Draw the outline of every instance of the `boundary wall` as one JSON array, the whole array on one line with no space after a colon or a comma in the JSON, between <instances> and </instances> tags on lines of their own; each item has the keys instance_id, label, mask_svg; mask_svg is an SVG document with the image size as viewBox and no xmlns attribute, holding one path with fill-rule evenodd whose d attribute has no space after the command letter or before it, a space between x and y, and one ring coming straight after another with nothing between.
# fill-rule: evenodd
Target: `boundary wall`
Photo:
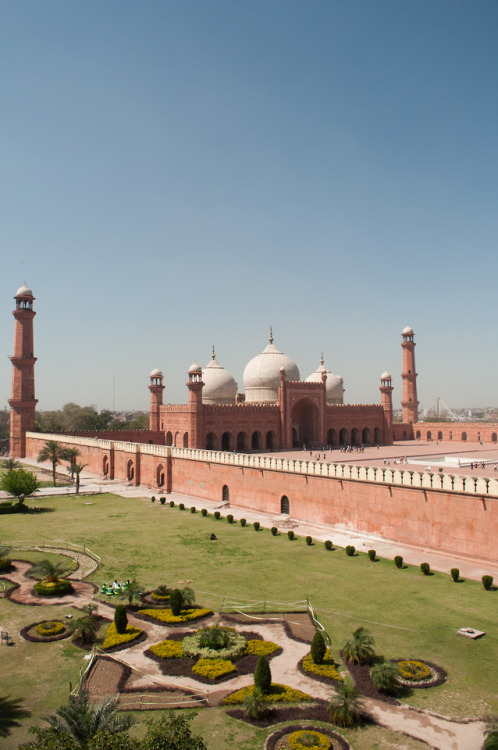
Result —
<instances>
[{"instance_id":1,"label":"boundary wall","mask_svg":"<svg viewBox=\"0 0 498 750\"><path fill-rule=\"evenodd\" d=\"M405 544L498 562L498 479L401 469L372 467L223 452L35 433L26 433L27 456L35 456L48 439L55 439L68 446L78 446L82 460L93 473L102 474L107 465L107 477L147 485L165 494L172 491L215 501L229 500L235 506L277 514L288 504L290 516L300 520L337 526L354 531L370 533Z\"/></svg>"}]
</instances>

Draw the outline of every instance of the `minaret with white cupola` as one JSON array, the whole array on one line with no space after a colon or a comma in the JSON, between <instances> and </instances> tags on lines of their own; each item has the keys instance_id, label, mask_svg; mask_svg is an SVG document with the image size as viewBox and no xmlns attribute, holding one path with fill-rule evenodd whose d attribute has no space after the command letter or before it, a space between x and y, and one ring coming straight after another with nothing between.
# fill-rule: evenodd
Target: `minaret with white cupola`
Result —
<instances>
[{"instance_id":1,"label":"minaret with white cupola","mask_svg":"<svg viewBox=\"0 0 498 750\"><path fill-rule=\"evenodd\" d=\"M414 352L415 346L413 329L407 325L402 333L403 366L402 379L403 379L402 406L403 423L412 424L418 422L418 406L416 381L417 375L415 368L415 357Z\"/></svg>"},{"instance_id":2,"label":"minaret with white cupola","mask_svg":"<svg viewBox=\"0 0 498 750\"><path fill-rule=\"evenodd\" d=\"M11 397L9 403L11 408L10 417L10 455L14 458L26 456L26 432L34 429L35 421L35 408L36 410L34 367L36 359L33 354L33 319L36 314L33 308L34 297L31 289L24 284L18 290L15 296L16 307L13 313L15 319L14 352L10 358L13 366L12 385Z\"/></svg>"}]
</instances>

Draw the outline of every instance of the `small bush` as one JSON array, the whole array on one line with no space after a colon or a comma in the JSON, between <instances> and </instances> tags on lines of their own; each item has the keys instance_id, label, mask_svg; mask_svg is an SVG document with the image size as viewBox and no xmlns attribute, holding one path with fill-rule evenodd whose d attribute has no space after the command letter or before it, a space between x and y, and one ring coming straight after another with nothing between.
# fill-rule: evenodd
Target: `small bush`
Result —
<instances>
[{"instance_id":1,"label":"small bush","mask_svg":"<svg viewBox=\"0 0 498 750\"><path fill-rule=\"evenodd\" d=\"M214 514L214 518L217 520L219 520L221 516L221 515L220 511L215 511Z\"/></svg>"},{"instance_id":2,"label":"small bush","mask_svg":"<svg viewBox=\"0 0 498 750\"><path fill-rule=\"evenodd\" d=\"M175 505L174 501L172 499L169 503L170 507L174 507Z\"/></svg>"},{"instance_id":3,"label":"small bush","mask_svg":"<svg viewBox=\"0 0 498 750\"><path fill-rule=\"evenodd\" d=\"M190 511L192 514L196 513L196 508L195 506L191 506Z\"/></svg>"},{"instance_id":4,"label":"small bush","mask_svg":"<svg viewBox=\"0 0 498 750\"><path fill-rule=\"evenodd\" d=\"M182 511L183 511L185 507L184 503L180 503L179 505L179 509Z\"/></svg>"},{"instance_id":5,"label":"small bush","mask_svg":"<svg viewBox=\"0 0 498 750\"><path fill-rule=\"evenodd\" d=\"M247 522L245 518L241 518L240 521L240 523L241 527L245 527L247 523Z\"/></svg>"},{"instance_id":6,"label":"small bush","mask_svg":"<svg viewBox=\"0 0 498 750\"><path fill-rule=\"evenodd\" d=\"M481 580L483 585L484 589L488 591L492 589L493 583L493 576L489 575L483 575Z\"/></svg>"},{"instance_id":7,"label":"small bush","mask_svg":"<svg viewBox=\"0 0 498 750\"><path fill-rule=\"evenodd\" d=\"M376 552L374 549L370 549L367 554L370 561L375 562L376 560Z\"/></svg>"},{"instance_id":8,"label":"small bush","mask_svg":"<svg viewBox=\"0 0 498 750\"><path fill-rule=\"evenodd\" d=\"M227 521L230 525L231 524L234 522L234 518L232 514L228 514L227 517Z\"/></svg>"},{"instance_id":9,"label":"small bush","mask_svg":"<svg viewBox=\"0 0 498 750\"><path fill-rule=\"evenodd\" d=\"M452 568L450 572L451 577L454 583L459 581L460 574L458 568Z\"/></svg>"},{"instance_id":10,"label":"small bush","mask_svg":"<svg viewBox=\"0 0 498 750\"><path fill-rule=\"evenodd\" d=\"M127 615L125 606L120 604L121 605L117 605L114 616L114 622L116 629L117 633L121 635L125 633L128 625Z\"/></svg>"},{"instance_id":11,"label":"small bush","mask_svg":"<svg viewBox=\"0 0 498 750\"><path fill-rule=\"evenodd\" d=\"M355 546L351 545L347 545L345 549L346 555L349 556L354 556L356 552Z\"/></svg>"},{"instance_id":12,"label":"small bush","mask_svg":"<svg viewBox=\"0 0 498 750\"><path fill-rule=\"evenodd\" d=\"M156 498L154 497L156 496L151 496L151 502L154 503Z\"/></svg>"},{"instance_id":13,"label":"small bush","mask_svg":"<svg viewBox=\"0 0 498 750\"><path fill-rule=\"evenodd\" d=\"M326 645L323 637L320 632L317 631L314 636L312 641L311 648L311 656L314 664L320 664L322 663L326 653Z\"/></svg>"},{"instance_id":14,"label":"small bush","mask_svg":"<svg viewBox=\"0 0 498 750\"><path fill-rule=\"evenodd\" d=\"M430 564L426 562L424 562L420 564L420 569L423 575L425 576L429 576L431 572L430 569Z\"/></svg>"},{"instance_id":15,"label":"small bush","mask_svg":"<svg viewBox=\"0 0 498 750\"><path fill-rule=\"evenodd\" d=\"M332 551L333 547L332 541L330 540L326 540L324 543L325 549L328 551Z\"/></svg>"},{"instance_id":16,"label":"small bush","mask_svg":"<svg viewBox=\"0 0 498 750\"><path fill-rule=\"evenodd\" d=\"M291 540L291 541L295 539L295 534L293 530L289 530L287 533L288 539Z\"/></svg>"},{"instance_id":17,"label":"small bush","mask_svg":"<svg viewBox=\"0 0 498 750\"><path fill-rule=\"evenodd\" d=\"M206 508L203 508L201 511L201 515L205 517L206 515L207 517L208 512Z\"/></svg>"},{"instance_id":18,"label":"small bush","mask_svg":"<svg viewBox=\"0 0 498 750\"><path fill-rule=\"evenodd\" d=\"M253 524L254 529L255 531L259 531L260 527L260 522L256 521Z\"/></svg>"},{"instance_id":19,"label":"small bush","mask_svg":"<svg viewBox=\"0 0 498 750\"><path fill-rule=\"evenodd\" d=\"M60 579L55 582L44 581L38 582L34 584L34 589L37 595L42 596L62 596L73 591L73 588L70 581L65 579Z\"/></svg>"},{"instance_id":20,"label":"small bush","mask_svg":"<svg viewBox=\"0 0 498 750\"><path fill-rule=\"evenodd\" d=\"M403 565L403 557L399 555L398 555L394 557L394 563L397 569L402 569Z\"/></svg>"},{"instance_id":21,"label":"small bush","mask_svg":"<svg viewBox=\"0 0 498 750\"><path fill-rule=\"evenodd\" d=\"M313 541L311 536L306 536L305 540L307 545L310 546L312 545L312 541Z\"/></svg>"},{"instance_id":22,"label":"small bush","mask_svg":"<svg viewBox=\"0 0 498 750\"><path fill-rule=\"evenodd\" d=\"M170 605L173 616L178 617L181 612L183 602L183 598L181 593L179 589L174 589L170 595Z\"/></svg>"},{"instance_id":23,"label":"small bush","mask_svg":"<svg viewBox=\"0 0 498 750\"><path fill-rule=\"evenodd\" d=\"M259 689L264 694L269 692L271 687L271 673L270 666L265 656L260 656L258 660L254 676L254 681L255 689Z\"/></svg>"},{"instance_id":24,"label":"small bush","mask_svg":"<svg viewBox=\"0 0 498 750\"><path fill-rule=\"evenodd\" d=\"M161 505L164 505L166 501L166 498L165 497L161 497L159 498Z\"/></svg>"},{"instance_id":25,"label":"small bush","mask_svg":"<svg viewBox=\"0 0 498 750\"><path fill-rule=\"evenodd\" d=\"M271 533L274 537L275 536L278 534L278 528L276 527L272 527L271 529Z\"/></svg>"},{"instance_id":26,"label":"small bush","mask_svg":"<svg viewBox=\"0 0 498 750\"><path fill-rule=\"evenodd\" d=\"M0 573L7 572L11 570L12 566L11 560L8 558L0 558Z\"/></svg>"}]
</instances>

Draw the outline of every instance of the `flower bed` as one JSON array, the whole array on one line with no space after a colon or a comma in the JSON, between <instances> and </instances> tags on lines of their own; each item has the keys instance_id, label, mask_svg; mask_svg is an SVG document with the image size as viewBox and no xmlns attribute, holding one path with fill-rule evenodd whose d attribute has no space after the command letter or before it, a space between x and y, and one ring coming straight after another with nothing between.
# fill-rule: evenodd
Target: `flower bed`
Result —
<instances>
[{"instance_id":1,"label":"flower bed","mask_svg":"<svg viewBox=\"0 0 498 750\"><path fill-rule=\"evenodd\" d=\"M65 630L65 626L62 622L58 621L45 621L36 625L35 629L38 635L42 637L48 637L61 634Z\"/></svg>"},{"instance_id":2,"label":"flower bed","mask_svg":"<svg viewBox=\"0 0 498 750\"><path fill-rule=\"evenodd\" d=\"M151 652L161 659L173 659L180 658L184 656L182 645L181 641L169 640L165 640L150 647Z\"/></svg>"},{"instance_id":3,"label":"flower bed","mask_svg":"<svg viewBox=\"0 0 498 750\"><path fill-rule=\"evenodd\" d=\"M208 616L213 615L213 611L208 609L196 608L183 610L179 616L174 616L169 608L165 609L142 609L138 610L138 615L169 625L183 624L187 622L191 622Z\"/></svg>"},{"instance_id":4,"label":"flower bed","mask_svg":"<svg viewBox=\"0 0 498 750\"><path fill-rule=\"evenodd\" d=\"M313 701L311 696L296 689L276 683L272 683L271 688L269 693L265 694L267 701L271 703L279 703L283 702L292 703L297 703ZM233 692L224 698L222 702L226 705L233 705L242 704L247 696L252 694L254 690L254 685L252 685Z\"/></svg>"},{"instance_id":5,"label":"flower bed","mask_svg":"<svg viewBox=\"0 0 498 750\"><path fill-rule=\"evenodd\" d=\"M211 658L200 658L192 668L192 672L196 674L214 681L221 678L236 672L236 668L232 661L219 658L215 659Z\"/></svg>"},{"instance_id":6,"label":"flower bed","mask_svg":"<svg viewBox=\"0 0 498 750\"><path fill-rule=\"evenodd\" d=\"M283 650L278 645L270 641L266 641L261 639L262 640L247 640L245 653L259 656L264 656L277 655L276 652L280 652Z\"/></svg>"},{"instance_id":7,"label":"flower bed","mask_svg":"<svg viewBox=\"0 0 498 750\"><path fill-rule=\"evenodd\" d=\"M306 728L294 731L284 736L289 750L305 750L308 748L315 748L318 750L330 750L331 746L331 741L324 733L316 730Z\"/></svg>"},{"instance_id":8,"label":"flower bed","mask_svg":"<svg viewBox=\"0 0 498 750\"><path fill-rule=\"evenodd\" d=\"M42 621L37 623L33 623L21 629L20 634L25 640L32 642L49 642L58 641L70 637L71 633L70 629L63 623L58 621L54 621L50 624L56 625L61 627L54 628L54 632L50 635L42 635L39 629L43 630L43 626L47 625L49 621Z\"/></svg>"},{"instance_id":9,"label":"flower bed","mask_svg":"<svg viewBox=\"0 0 498 750\"><path fill-rule=\"evenodd\" d=\"M200 646L204 630L200 630L191 635L184 637L182 644L183 652L185 656L194 657L198 657L206 659L230 659L239 657L246 651L246 641L245 637L232 628L225 628L224 631L227 636L227 645L223 648L218 649Z\"/></svg>"},{"instance_id":10,"label":"flower bed","mask_svg":"<svg viewBox=\"0 0 498 750\"><path fill-rule=\"evenodd\" d=\"M37 595L42 596L63 596L72 592L73 588L71 582L66 579L60 579L54 582L46 581L41 581L34 584L34 590Z\"/></svg>"},{"instance_id":11,"label":"flower bed","mask_svg":"<svg viewBox=\"0 0 498 750\"><path fill-rule=\"evenodd\" d=\"M313 727L298 725L290 725L276 731L267 738L265 745L265 750L300 750L311 746L310 745L298 744L304 733L321 735L322 739L320 744L313 746L320 750L328 748L335 750L349 750L350 746L348 742L338 733L323 727L315 729Z\"/></svg>"},{"instance_id":12,"label":"flower bed","mask_svg":"<svg viewBox=\"0 0 498 750\"><path fill-rule=\"evenodd\" d=\"M447 678L447 674L444 669L427 661L417 660L396 659L392 661L397 664L400 670L400 681L403 686L413 688L427 688L436 686L444 683Z\"/></svg>"},{"instance_id":13,"label":"flower bed","mask_svg":"<svg viewBox=\"0 0 498 750\"><path fill-rule=\"evenodd\" d=\"M111 622L108 628L104 641L101 648L106 651L115 650L119 650L122 648L127 646L130 642L135 641L143 635L144 635L144 630L127 625L126 631L122 634L118 633L114 622Z\"/></svg>"},{"instance_id":14,"label":"flower bed","mask_svg":"<svg viewBox=\"0 0 498 750\"><path fill-rule=\"evenodd\" d=\"M318 680L327 684L336 681L342 681L343 679L338 671L333 658L328 648L327 648L323 662L320 664L315 664L310 653L301 660L298 665L299 670L304 674L311 675Z\"/></svg>"}]
</instances>

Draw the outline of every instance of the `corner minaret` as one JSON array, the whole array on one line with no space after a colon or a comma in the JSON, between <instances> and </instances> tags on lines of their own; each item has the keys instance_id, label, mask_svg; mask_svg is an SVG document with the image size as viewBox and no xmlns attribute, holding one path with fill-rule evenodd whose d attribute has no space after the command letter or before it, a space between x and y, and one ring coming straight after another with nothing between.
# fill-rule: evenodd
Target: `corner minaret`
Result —
<instances>
[{"instance_id":1,"label":"corner minaret","mask_svg":"<svg viewBox=\"0 0 498 750\"><path fill-rule=\"evenodd\" d=\"M389 433L389 438L392 430L393 418L392 395L393 390L391 372L385 371L381 376L380 380L381 380L380 390L381 394L381 404L384 412L386 423L386 427Z\"/></svg>"},{"instance_id":2,"label":"corner minaret","mask_svg":"<svg viewBox=\"0 0 498 750\"><path fill-rule=\"evenodd\" d=\"M11 408L10 417L10 456L15 457L26 457L26 432L34 428L35 420L35 410L37 402L35 397L34 367L36 359L33 354L33 320L36 313L33 309L34 296L30 288L23 284L18 290L15 296L16 308L13 313L15 319L14 352L10 358L13 366L12 390L9 402Z\"/></svg>"},{"instance_id":3,"label":"corner minaret","mask_svg":"<svg viewBox=\"0 0 498 750\"><path fill-rule=\"evenodd\" d=\"M415 346L413 329L407 326L402 333L403 365L402 379L403 379L402 405L403 415L403 422L411 424L418 422L418 406L416 382L417 374L415 370L415 361L414 350Z\"/></svg>"},{"instance_id":4,"label":"corner minaret","mask_svg":"<svg viewBox=\"0 0 498 750\"><path fill-rule=\"evenodd\" d=\"M151 395L150 402L149 425L150 430L158 431L160 428L160 408L163 404L163 393L164 389L163 378L163 373L158 368L154 368L150 374L150 383L149 388Z\"/></svg>"},{"instance_id":5,"label":"corner minaret","mask_svg":"<svg viewBox=\"0 0 498 750\"><path fill-rule=\"evenodd\" d=\"M190 367L188 372L189 380L187 384L189 392L189 397L188 410L190 418L190 424L188 446L184 445L184 447L197 448L204 448L203 435L203 410L202 393L204 385L202 378L202 367L195 361Z\"/></svg>"}]
</instances>

